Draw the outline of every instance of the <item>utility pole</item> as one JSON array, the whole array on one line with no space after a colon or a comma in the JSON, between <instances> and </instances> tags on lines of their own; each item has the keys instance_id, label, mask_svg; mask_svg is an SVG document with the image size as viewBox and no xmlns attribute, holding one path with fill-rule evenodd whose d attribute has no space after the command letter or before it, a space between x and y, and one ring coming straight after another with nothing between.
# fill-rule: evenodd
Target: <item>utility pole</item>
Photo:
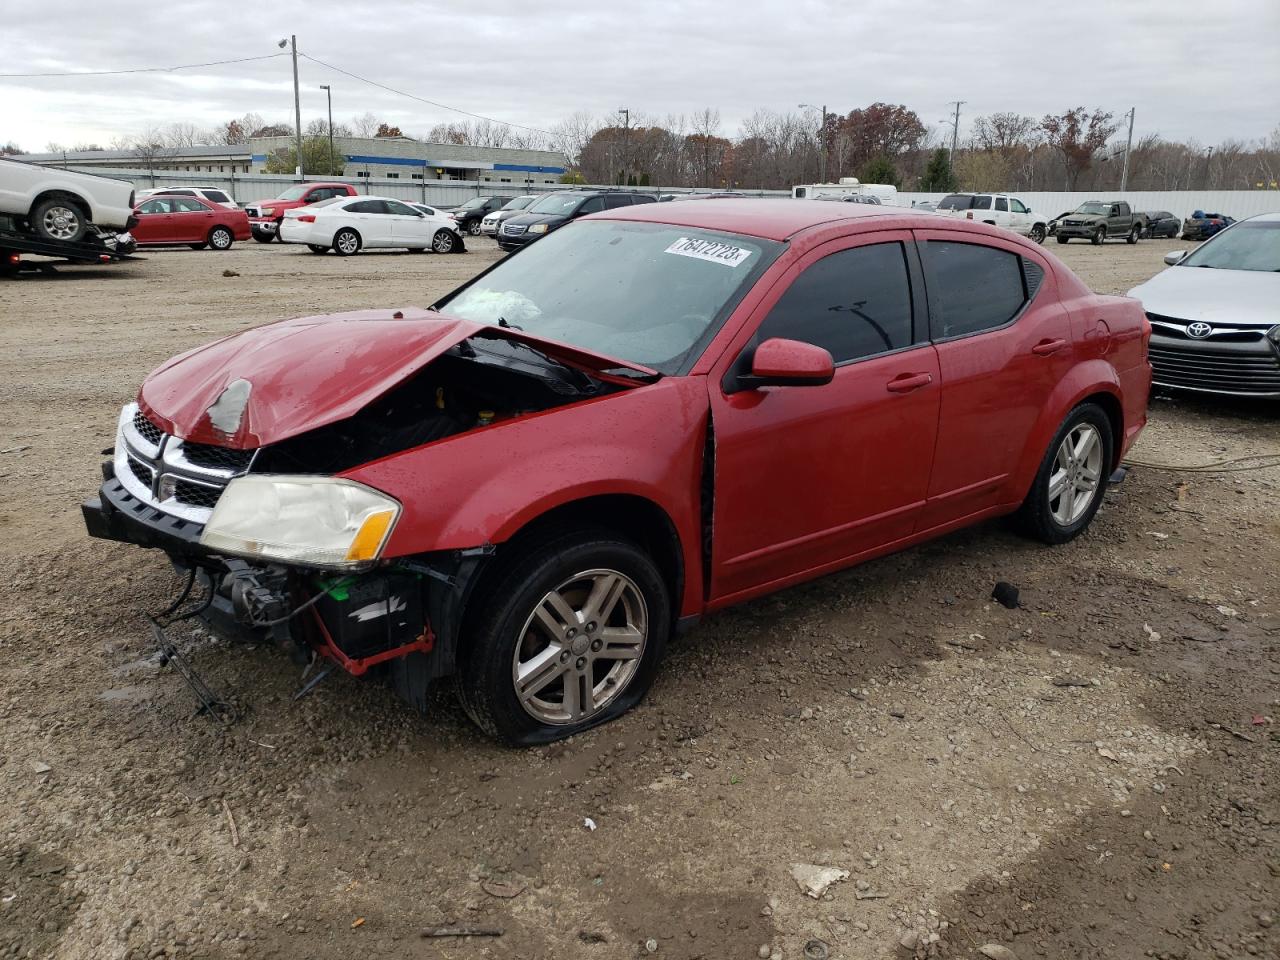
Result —
<instances>
[{"instance_id":1,"label":"utility pole","mask_svg":"<svg viewBox=\"0 0 1280 960\"><path fill-rule=\"evenodd\" d=\"M1132 107L1127 114L1129 119L1128 136L1124 156L1120 188L1121 194L1127 190L1127 183L1135 117L1136 107Z\"/></svg>"},{"instance_id":2,"label":"utility pole","mask_svg":"<svg viewBox=\"0 0 1280 960\"><path fill-rule=\"evenodd\" d=\"M802 103L797 106L802 109L821 110L821 126L819 132L819 181L825 184L827 175L826 171L828 147L826 133L826 123L828 115L827 105L823 104L820 108L811 104Z\"/></svg>"},{"instance_id":3,"label":"utility pole","mask_svg":"<svg viewBox=\"0 0 1280 960\"><path fill-rule=\"evenodd\" d=\"M954 170L954 157L958 143L958 128L961 106L968 101L952 101L955 107L953 124L953 134L949 160L949 164Z\"/></svg>"},{"instance_id":4,"label":"utility pole","mask_svg":"<svg viewBox=\"0 0 1280 960\"><path fill-rule=\"evenodd\" d=\"M332 115L332 107L331 88L329 84L320 85L320 89L326 91L328 102L328 127L330 154L330 162L332 163L336 156L334 146L334 137Z\"/></svg>"},{"instance_id":5,"label":"utility pole","mask_svg":"<svg viewBox=\"0 0 1280 960\"><path fill-rule=\"evenodd\" d=\"M626 108L620 108L617 112L623 116L624 122L623 151L623 169L624 187L627 171L628 173L629 149L629 117L630 111Z\"/></svg>"},{"instance_id":6,"label":"utility pole","mask_svg":"<svg viewBox=\"0 0 1280 960\"><path fill-rule=\"evenodd\" d=\"M283 49L287 43L291 47L293 71L293 81L295 100L295 127L296 149L296 162L295 175L301 181L303 177L303 159L298 62L296 35L291 35L288 41L281 39L277 46Z\"/></svg>"}]
</instances>

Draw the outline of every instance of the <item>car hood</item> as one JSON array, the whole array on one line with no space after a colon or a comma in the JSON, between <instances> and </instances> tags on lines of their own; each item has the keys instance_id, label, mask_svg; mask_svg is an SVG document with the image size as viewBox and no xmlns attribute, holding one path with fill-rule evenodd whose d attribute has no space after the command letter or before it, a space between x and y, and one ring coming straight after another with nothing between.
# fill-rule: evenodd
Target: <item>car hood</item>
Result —
<instances>
[{"instance_id":1,"label":"car hood","mask_svg":"<svg viewBox=\"0 0 1280 960\"><path fill-rule=\"evenodd\" d=\"M1139 299L1147 312L1188 321L1202 321L1214 324L1231 324L1273 326L1280 322L1280 273L1174 266L1165 270L1145 283L1129 291L1129 296Z\"/></svg>"},{"instance_id":2,"label":"car hood","mask_svg":"<svg viewBox=\"0 0 1280 960\"><path fill-rule=\"evenodd\" d=\"M1084 221L1101 221L1107 219L1106 215L1100 214L1072 212L1061 217L1062 220L1069 219Z\"/></svg>"},{"instance_id":3,"label":"car hood","mask_svg":"<svg viewBox=\"0 0 1280 960\"><path fill-rule=\"evenodd\" d=\"M655 378L655 370L511 329L473 323L418 308L396 310L369 310L287 320L244 331L187 352L166 362L144 380L138 399L146 414L165 431L190 441L243 449L259 447L348 418L470 336L524 342L567 364L593 371L627 368Z\"/></svg>"},{"instance_id":4,"label":"car hood","mask_svg":"<svg viewBox=\"0 0 1280 960\"><path fill-rule=\"evenodd\" d=\"M516 214L508 218L509 222L515 225L530 225L540 223L561 223L566 222L569 218L562 215L534 214Z\"/></svg>"}]
</instances>

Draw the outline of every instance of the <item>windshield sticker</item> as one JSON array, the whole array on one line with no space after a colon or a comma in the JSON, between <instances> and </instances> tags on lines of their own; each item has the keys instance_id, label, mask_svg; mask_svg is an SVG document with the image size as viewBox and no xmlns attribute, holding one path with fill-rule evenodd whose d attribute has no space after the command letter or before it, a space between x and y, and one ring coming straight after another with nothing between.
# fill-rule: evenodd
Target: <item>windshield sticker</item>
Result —
<instances>
[{"instance_id":1,"label":"windshield sticker","mask_svg":"<svg viewBox=\"0 0 1280 960\"><path fill-rule=\"evenodd\" d=\"M737 267L751 256L752 251L718 241L681 237L669 246L664 253L685 256L717 263L731 267Z\"/></svg>"}]
</instances>

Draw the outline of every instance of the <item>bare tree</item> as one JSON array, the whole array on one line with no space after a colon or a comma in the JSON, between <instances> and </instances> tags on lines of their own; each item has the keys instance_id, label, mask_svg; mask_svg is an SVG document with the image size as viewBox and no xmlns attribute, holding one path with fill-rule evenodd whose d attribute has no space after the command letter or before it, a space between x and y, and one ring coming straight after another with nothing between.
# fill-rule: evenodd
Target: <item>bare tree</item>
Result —
<instances>
[{"instance_id":1,"label":"bare tree","mask_svg":"<svg viewBox=\"0 0 1280 960\"><path fill-rule=\"evenodd\" d=\"M1074 190L1081 175L1092 166L1094 156L1107 142L1118 127L1112 123L1112 114L1097 108L1091 113L1081 106L1067 110L1063 115L1046 115L1041 121L1041 128L1046 136L1046 141L1062 158L1065 173L1066 191Z\"/></svg>"},{"instance_id":2,"label":"bare tree","mask_svg":"<svg viewBox=\"0 0 1280 960\"><path fill-rule=\"evenodd\" d=\"M378 129L382 122L371 111L352 119L351 126L354 131L356 136L362 138L375 138Z\"/></svg>"}]
</instances>

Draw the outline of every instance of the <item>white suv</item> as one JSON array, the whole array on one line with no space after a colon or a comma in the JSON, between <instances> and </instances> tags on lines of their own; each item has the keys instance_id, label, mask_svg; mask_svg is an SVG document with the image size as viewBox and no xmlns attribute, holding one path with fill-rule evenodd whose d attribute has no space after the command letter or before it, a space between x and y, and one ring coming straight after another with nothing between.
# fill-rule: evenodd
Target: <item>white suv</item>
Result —
<instances>
[{"instance_id":1,"label":"white suv","mask_svg":"<svg viewBox=\"0 0 1280 960\"><path fill-rule=\"evenodd\" d=\"M169 196L176 195L194 197L206 200L210 203L230 209L240 209L239 204L220 188L209 186L175 186L169 187L143 190L138 192L137 198L139 202L152 196L162 195Z\"/></svg>"},{"instance_id":2,"label":"white suv","mask_svg":"<svg viewBox=\"0 0 1280 960\"><path fill-rule=\"evenodd\" d=\"M947 196L939 202L934 212L943 215L978 221L1007 229L1027 237L1037 243L1042 243L1048 234L1049 218L1031 211L1030 207L1017 197L1005 194L983 193L956 193Z\"/></svg>"}]
</instances>

